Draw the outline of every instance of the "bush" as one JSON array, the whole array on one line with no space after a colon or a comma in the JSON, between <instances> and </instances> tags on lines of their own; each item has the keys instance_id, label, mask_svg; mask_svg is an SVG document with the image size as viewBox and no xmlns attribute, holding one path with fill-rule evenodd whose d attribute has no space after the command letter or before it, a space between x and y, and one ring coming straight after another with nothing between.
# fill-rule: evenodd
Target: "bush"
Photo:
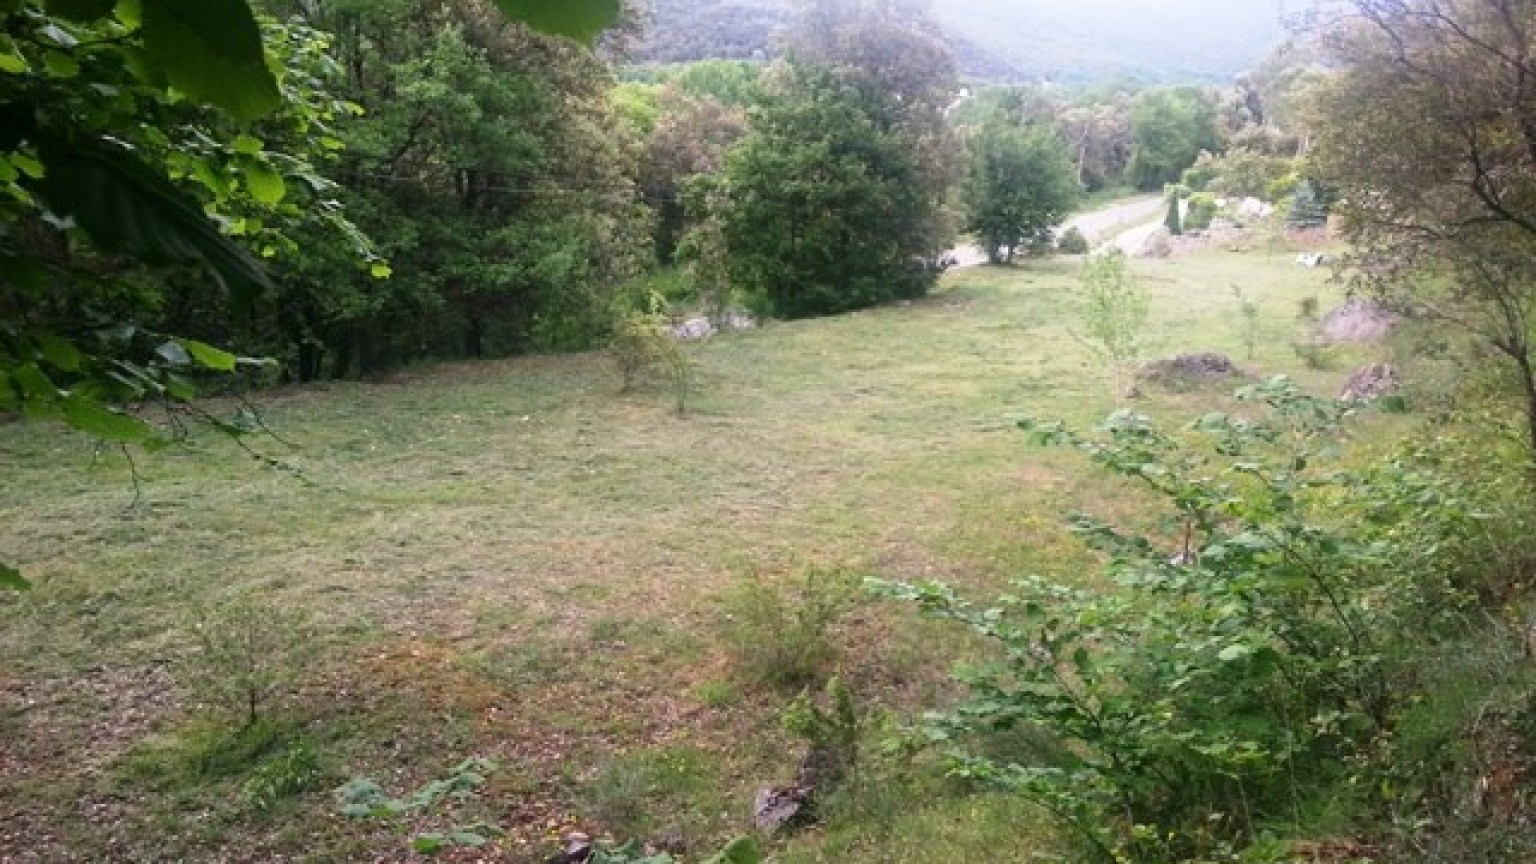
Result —
<instances>
[{"instance_id":1,"label":"bush","mask_svg":"<svg viewBox=\"0 0 1536 864\"><path fill-rule=\"evenodd\" d=\"M1060 236L1057 241L1057 251L1062 254L1073 255L1086 255L1090 251L1087 239L1076 225L1071 225Z\"/></svg>"},{"instance_id":2,"label":"bush","mask_svg":"<svg viewBox=\"0 0 1536 864\"><path fill-rule=\"evenodd\" d=\"M1198 193L1190 196L1183 226L1187 231L1203 231L1208 229L1217 211L1217 207L1214 197L1203 193Z\"/></svg>"},{"instance_id":3,"label":"bush","mask_svg":"<svg viewBox=\"0 0 1536 864\"><path fill-rule=\"evenodd\" d=\"M845 570L810 568L786 592L756 576L743 581L726 599L726 639L738 670L751 681L788 691L817 686L829 678L840 653L835 638L837 627L856 604L861 592L859 577Z\"/></svg>"},{"instance_id":4,"label":"bush","mask_svg":"<svg viewBox=\"0 0 1536 864\"><path fill-rule=\"evenodd\" d=\"M1309 520L1302 502L1332 475L1306 469L1336 432L1343 408L1303 394L1283 378L1242 392L1265 409L1260 418L1209 415L1196 428L1211 444L1194 451L1132 414L1116 413L1096 438L1027 423L1037 441L1078 449L1111 471L1139 481L1167 500L1179 531L1172 547L1164 538L1127 534L1087 514L1071 518L1075 532L1110 561L1108 576L1120 591L1078 590L1027 577L993 609L977 609L943 586L891 586L891 593L915 602L927 614L962 622L1001 646L1008 661L961 672L971 696L935 724L956 773L1012 788L1059 816L1108 861L1193 861L1236 852L1256 840L1264 814L1281 814L1341 779L1340 757L1355 751L1381 723L1389 704L1379 644L1394 623L1390 609L1417 588L1372 567L1379 552L1363 537ZM1024 764L996 761L965 746L967 732L999 724L1044 732L1055 745L1049 757ZM1231 474L1205 467L1217 456L1237 469Z\"/></svg>"},{"instance_id":5,"label":"bush","mask_svg":"<svg viewBox=\"0 0 1536 864\"><path fill-rule=\"evenodd\" d=\"M235 722L250 726L256 724L270 700L296 685L318 650L318 634L307 612L243 597L202 612L195 626L197 650L182 659L178 678L198 703Z\"/></svg>"}]
</instances>

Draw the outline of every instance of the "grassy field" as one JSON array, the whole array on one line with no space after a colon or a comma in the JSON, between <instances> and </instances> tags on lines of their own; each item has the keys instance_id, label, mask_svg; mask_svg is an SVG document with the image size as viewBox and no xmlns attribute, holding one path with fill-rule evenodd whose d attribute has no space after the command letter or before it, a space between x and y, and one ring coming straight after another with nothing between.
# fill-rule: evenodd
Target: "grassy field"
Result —
<instances>
[{"instance_id":1,"label":"grassy field","mask_svg":"<svg viewBox=\"0 0 1536 864\"><path fill-rule=\"evenodd\" d=\"M212 436L137 459L138 495L125 458L49 426L0 426L0 558L21 566L36 589L0 600L0 861L342 861L407 859L408 832L489 820L510 833L468 860L541 860L570 826L625 836L679 835L695 853L749 828L752 790L793 773L795 744L777 720L790 695L746 678L730 635L751 584L788 592L809 568L950 582L983 596L1025 570L1081 580L1091 562L1062 529L1058 514L1074 505L1136 519L1136 500L1068 454L1030 450L1011 422L1020 412L1087 425L1114 407L1102 371L1074 336L1077 261L1064 259L950 273L938 294L920 302L826 320L774 324L700 345L697 394L683 417L659 388L624 395L601 353L418 369L383 380L263 394L262 414L281 439L252 444L290 470L273 470ZM1258 376L1283 372L1331 393L1359 356L1326 370L1305 369L1290 348L1300 299L1318 295L1324 311L1339 301L1338 288L1278 247L1245 252L1214 250L1132 265L1153 296L1153 355L1224 351ZM1028 860L1050 843L1019 803L967 791L915 772L854 790L818 827L778 847L780 861L838 860L854 851L880 861ZM839 671L870 713L911 711L940 696L961 642L892 608L860 602L835 627ZM299 668L252 725L209 719L209 660L199 652L202 627L274 639L261 658ZM395 824L341 817L330 790L362 774L400 795L472 755L500 763L479 795ZM1171 422L1230 403L1230 384L1176 393L1149 386L1133 407ZM1260 306L1258 351L1248 359L1235 287Z\"/></svg>"}]
</instances>

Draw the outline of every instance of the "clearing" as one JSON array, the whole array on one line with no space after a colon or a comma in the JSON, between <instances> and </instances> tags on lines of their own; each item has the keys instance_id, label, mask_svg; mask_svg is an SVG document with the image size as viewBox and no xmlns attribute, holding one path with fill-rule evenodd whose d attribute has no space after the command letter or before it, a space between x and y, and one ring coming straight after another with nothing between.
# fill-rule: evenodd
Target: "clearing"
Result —
<instances>
[{"instance_id":1,"label":"clearing","mask_svg":"<svg viewBox=\"0 0 1536 864\"><path fill-rule=\"evenodd\" d=\"M1074 337L1077 259L952 272L936 296L908 305L721 336L695 348L702 375L688 416L677 416L663 391L622 395L602 353L414 369L388 379L262 394L264 419L283 438L253 444L289 470L270 469L211 436L137 459L139 498L124 457L49 425L0 426L2 552L37 583L31 593L0 598L0 861L404 861L407 828L340 817L330 790L361 774L399 794L476 755L501 765L461 818L492 821L510 831L476 860L542 860L569 826L647 836L677 834L695 854L748 827L752 790L793 772L795 746L776 718L789 696L741 679L728 649L729 599L754 578L777 588L816 565L909 579L941 578L983 595L1025 570L1081 579L1088 559L1060 526L1059 513L1078 504L1129 519L1136 503L1070 455L1029 449L1009 419L1020 412L1087 425L1114 407L1100 370ZM1325 312L1340 300L1324 273L1299 267L1279 239L1261 251L1209 250L1130 266L1152 293L1156 356L1217 350L1259 376L1286 371L1321 392L1335 392L1349 369L1307 370L1290 349L1300 299L1320 296ZM857 852L881 861L1024 860L1043 849L1017 803L939 785L920 804L872 793L860 818L791 840L780 861L834 859ZM198 626L240 597L314 617L297 635L318 657L276 700L257 740L236 744L201 716L185 670L198 665ZM838 669L870 711L915 709L938 695L961 642L886 606L861 604L833 634L845 650ZM1170 421L1232 403L1225 387L1178 393L1151 387L1135 408ZM1257 356L1246 357L1237 286L1261 308ZM447 817L421 816L415 826L442 828Z\"/></svg>"}]
</instances>

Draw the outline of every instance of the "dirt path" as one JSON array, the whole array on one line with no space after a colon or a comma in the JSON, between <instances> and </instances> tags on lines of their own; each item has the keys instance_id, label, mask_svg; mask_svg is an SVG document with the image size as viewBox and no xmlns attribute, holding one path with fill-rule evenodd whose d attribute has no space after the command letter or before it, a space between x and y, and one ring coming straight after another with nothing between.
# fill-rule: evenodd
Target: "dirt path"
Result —
<instances>
[{"instance_id":1,"label":"dirt path","mask_svg":"<svg viewBox=\"0 0 1536 864\"><path fill-rule=\"evenodd\" d=\"M1061 230L1076 226L1088 240L1091 246L1097 247L1111 243L1129 253L1138 248L1158 225L1157 218L1163 211L1164 203L1160 197L1146 197L1080 214L1067 221ZM949 254L954 267L978 266L986 263L986 254L980 247L968 245L955 248Z\"/></svg>"}]
</instances>

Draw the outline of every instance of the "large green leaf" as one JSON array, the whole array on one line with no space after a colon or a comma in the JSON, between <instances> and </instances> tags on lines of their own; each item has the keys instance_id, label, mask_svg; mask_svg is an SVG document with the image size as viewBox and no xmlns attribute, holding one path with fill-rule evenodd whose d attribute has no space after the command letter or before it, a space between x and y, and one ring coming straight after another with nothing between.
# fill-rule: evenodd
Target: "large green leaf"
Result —
<instances>
[{"instance_id":1,"label":"large green leaf","mask_svg":"<svg viewBox=\"0 0 1536 864\"><path fill-rule=\"evenodd\" d=\"M162 70L170 84L193 99L224 108L240 120L253 120L276 108L282 101L275 77L266 64L261 32L246 0L142 0L142 34L150 61Z\"/></svg>"},{"instance_id":2,"label":"large green leaf","mask_svg":"<svg viewBox=\"0 0 1536 864\"><path fill-rule=\"evenodd\" d=\"M589 43L600 33L615 23L621 8L621 0L492 0L506 15L526 23L529 27L544 32L563 36Z\"/></svg>"},{"instance_id":3,"label":"large green leaf","mask_svg":"<svg viewBox=\"0 0 1536 864\"><path fill-rule=\"evenodd\" d=\"M110 410L95 400L72 392L62 402L62 412L66 422L77 429L102 439L123 443L143 443L154 437L149 426L137 418Z\"/></svg>"},{"instance_id":4,"label":"large green leaf","mask_svg":"<svg viewBox=\"0 0 1536 864\"><path fill-rule=\"evenodd\" d=\"M43 141L39 150L47 175L36 187L41 198L58 215L71 217L103 252L133 257L148 264L201 263L228 292L236 308L246 308L271 283L259 264L242 248L218 231L197 204L144 164L127 148L101 141L78 143L71 147L55 141Z\"/></svg>"}]
</instances>

